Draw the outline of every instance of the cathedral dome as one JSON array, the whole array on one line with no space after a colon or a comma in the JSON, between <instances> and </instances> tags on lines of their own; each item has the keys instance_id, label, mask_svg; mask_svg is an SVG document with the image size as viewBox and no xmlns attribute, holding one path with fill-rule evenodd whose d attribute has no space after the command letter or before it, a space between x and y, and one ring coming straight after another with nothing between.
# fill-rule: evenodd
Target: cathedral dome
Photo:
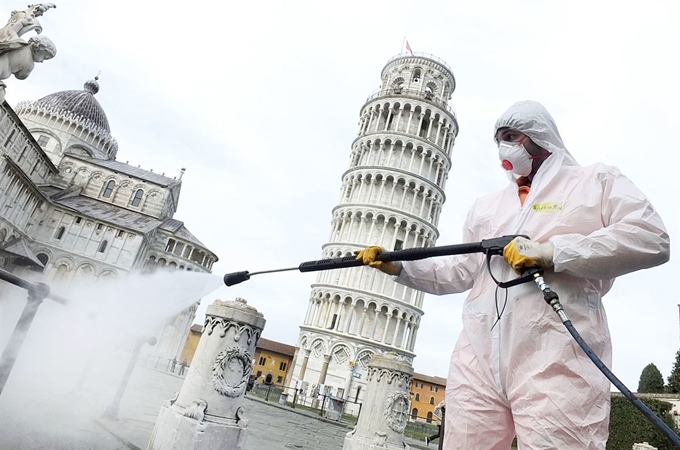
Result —
<instances>
[{"instance_id":1,"label":"cathedral dome","mask_svg":"<svg viewBox=\"0 0 680 450\"><path fill-rule=\"evenodd\" d=\"M70 113L82 120L89 121L96 126L110 133L109 124L105 112L94 96L99 90L99 86L97 81L98 77L94 79L86 82L83 90L74 90L62 91L50 94L36 101L35 103L48 109Z\"/></svg>"},{"instance_id":2,"label":"cathedral dome","mask_svg":"<svg viewBox=\"0 0 680 450\"><path fill-rule=\"evenodd\" d=\"M100 159L115 159L118 148L118 144L111 134L108 119L101 105L94 97L99 90L98 76L84 84L83 90L72 90L56 92L34 101L23 101L18 103L14 111L24 120L28 120L37 125L39 129L44 128L63 133L70 134L91 147L87 152L93 157Z\"/></svg>"}]
</instances>

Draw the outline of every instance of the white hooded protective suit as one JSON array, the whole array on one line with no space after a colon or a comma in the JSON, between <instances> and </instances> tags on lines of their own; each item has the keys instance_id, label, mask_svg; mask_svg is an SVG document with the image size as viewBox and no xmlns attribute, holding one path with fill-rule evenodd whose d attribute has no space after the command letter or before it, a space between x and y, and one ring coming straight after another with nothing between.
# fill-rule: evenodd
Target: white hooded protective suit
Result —
<instances>
[{"instance_id":1,"label":"white hooded protective suit","mask_svg":"<svg viewBox=\"0 0 680 450\"><path fill-rule=\"evenodd\" d=\"M493 326L505 302L506 291L497 288L489 274L482 253L405 262L397 281L420 290L438 295L470 291L463 308L463 328L452 354L446 392L445 449L486 450L507 450L516 434L520 449L604 449L608 435L610 383L584 353L549 306L533 282L507 289L507 304L497 324ZM509 127L525 134L536 144L552 153L538 170L523 207L520 203L517 184L512 182L503 190L478 199L469 211L463 231L463 242L469 243L510 234L523 234L538 242L550 241L554 246L554 269L545 271L545 280L559 296L563 307L582 336L604 363L611 367L610 335L601 297L608 292L616 276L665 263L669 258L669 239L662 220L643 193L614 167L599 164L581 167L565 148L553 119L543 106L535 102L518 102L500 117L494 129ZM508 280L518 276L501 257L492 257L491 270L498 280Z\"/></svg>"}]
</instances>

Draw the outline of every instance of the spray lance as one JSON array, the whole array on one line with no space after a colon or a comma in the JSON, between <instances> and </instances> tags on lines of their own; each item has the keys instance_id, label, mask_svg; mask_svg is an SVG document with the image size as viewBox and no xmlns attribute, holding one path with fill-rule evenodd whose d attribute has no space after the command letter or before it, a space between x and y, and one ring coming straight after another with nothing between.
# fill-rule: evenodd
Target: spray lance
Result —
<instances>
[{"instance_id":1,"label":"spray lance","mask_svg":"<svg viewBox=\"0 0 680 450\"><path fill-rule=\"evenodd\" d=\"M500 288L507 288L528 282L534 281L542 292L544 299L556 313L569 332L585 353L598 368L634 406L678 448L680 448L680 437L623 384L598 357L583 339L575 328L560 302L559 297L543 279L543 270L538 268L527 268L517 278L507 281L494 280ZM475 253L482 253L486 255L487 266L491 274L490 267L491 256L503 256L503 250L515 237L529 237L522 235L508 235L500 237L483 240L479 242L426 248L414 248L382 253L376 257L376 261L388 262L399 261L410 261L442 256ZM224 281L227 286L232 286L247 280L253 275L297 270L301 272L309 272L362 266L364 262L357 260L354 255L336 258L324 259L304 262L295 267L254 272L244 271L229 273L224 275Z\"/></svg>"},{"instance_id":2,"label":"spray lance","mask_svg":"<svg viewBox=\"0 0 680 450\"><path fill-rule=\"evenodd\" d=\"M397 261L409 261L425 259L432 257L476 253L483 253L487 255L487 259L495 255L502 255L504 247L519 235L508 235L501 237L489 239L476 243L462 244L425 248L413 248L389 252L383 252L376 257L376 261L388 262ZM303 262L297 267L251 272L245 271L229 273L224 276L224 281L227 286L231 286L249 280L251 276L261 274L296 270L304 272L320 271L361 266L365 264L352 256ZM498 284L502 289L531 281L533 275L537 273L537 269L533 269L515 279ZM521 235L521 237L529 237Z\"/></svg>"}]
</instances>

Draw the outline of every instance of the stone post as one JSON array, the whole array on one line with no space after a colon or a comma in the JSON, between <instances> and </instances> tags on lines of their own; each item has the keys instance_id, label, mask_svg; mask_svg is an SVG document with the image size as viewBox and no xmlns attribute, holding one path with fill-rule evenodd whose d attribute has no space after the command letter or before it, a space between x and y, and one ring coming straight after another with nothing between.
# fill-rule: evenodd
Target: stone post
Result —
<instances>
[{"instance_id":1,"label":"stone post","mask_svg":"<svg viewBox=\"0 0 680 450\"><path fill-rule=\"evenodd\" d=\"M248 381L252 371L252 361L256 345L265 324L265 318L255 309L247 305L244 299L238 298L234 301L216 301L207 308L205 328L186 378L176 399L170 400L161 408L147 450L206 450L211 449L244 450L247 422L242 405Z\"/></svg>"},{"instance_id":2,"label":"stone post","mask_svg":"<svg viewBox=\"0 0 680 450\"><path fill-rule=\"evenodd\" d=\"M347 434L344 441L343 450L401 450L411 448L404 442L403 433L409 418L410 406L408 392L413 374L413 369L408 361L400 357L395 352L374 355L369 364L365 398L357 424L353 430Z\"/></svg>"}]
</instances>

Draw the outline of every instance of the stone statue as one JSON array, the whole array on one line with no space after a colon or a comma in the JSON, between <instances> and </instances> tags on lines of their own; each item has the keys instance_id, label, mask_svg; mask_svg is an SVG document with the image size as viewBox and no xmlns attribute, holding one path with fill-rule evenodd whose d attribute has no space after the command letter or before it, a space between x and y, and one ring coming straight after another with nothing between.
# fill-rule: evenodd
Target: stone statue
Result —
<instances>
[{"instance_id":1,"label":"stone statue","mask_svg":"<svg viewBox=\"0 0 680 450\"><path fill-rule=\"evenodd\" d=\"M35 66L36 62L40 63L56 56L56 47L50 39L40 35L42 27L38 19L45 11L56 7L53 3L29 5L26 11L13 11L9 21L0 31L0 102L4 101L5 93L5 85L2 80L6 79L13 75L18 79L26 79ZM26 33L33 30L38 34L26 41L21 37Z\"/></svg>"}]
</instances>

